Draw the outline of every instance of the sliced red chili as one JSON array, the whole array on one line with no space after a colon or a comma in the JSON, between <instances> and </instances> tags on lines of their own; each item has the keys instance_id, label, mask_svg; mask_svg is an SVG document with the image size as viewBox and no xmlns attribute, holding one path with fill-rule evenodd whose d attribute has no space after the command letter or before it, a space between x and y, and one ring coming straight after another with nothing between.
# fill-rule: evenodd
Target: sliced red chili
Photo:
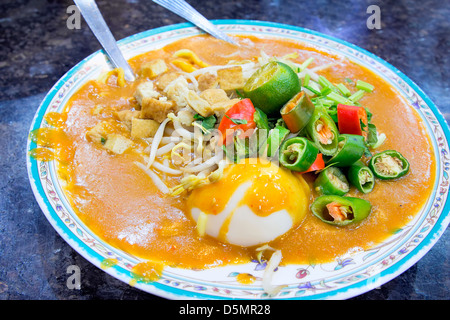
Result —
<instances>
[{"instance_id":1,"label":"sliced red chili","mask_svg":"<svg viewBox=\"0 0 450 320\"><path fill-rule=\"evenodd\" d=\"M309 172L313 172L319 170L321 170L325 168L325 164L322 153L318 153L318 154L315 161L313 163L306 171L300 172L299 173L301 174Z\"/></svg>"},{"instance_id":2,"label":"sliced red chili","mask_svg":"<svg viewBox=\"0 0 450 320\"><path fill-rule=\"evenodd\" d=\"M367 113L364 107L357 106L353 106L338 104L337 109L338 124L339 132L342 134L351 134L360 135L367 139L368 131L368 122Z\"/></svg>"},{"instance_id":3,"label":"sliced red chili","mask_svg":"<svg viewBox=\"0 0 450 320\"><path fill-rule=\"evenodd\" d=\"M240 138L244 138L249 136L254 132L252 130L256 128L256 124L254 118L255 109L250 99L246 98L238 102L230 108L220 122L218 130L222 133L223 141L224 144L228 144L233 142L233 136L236 131L240 130L241 132L239 136Z\"/></svg>"}]
</instances>

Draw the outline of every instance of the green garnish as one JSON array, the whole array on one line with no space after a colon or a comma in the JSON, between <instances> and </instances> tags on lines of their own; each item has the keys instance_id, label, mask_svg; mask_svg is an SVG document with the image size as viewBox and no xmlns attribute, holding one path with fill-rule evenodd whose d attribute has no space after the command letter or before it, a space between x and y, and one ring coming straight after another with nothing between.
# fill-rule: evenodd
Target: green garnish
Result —
<instances>
[{"instance_id":1,"label":"green garnish","mask_svg":"<svg viewBox=\"0 0 450 320\"><path fill-rule=\"evenodd\" d=\"M309 58L303 62L300 66L300 70L302 71L305 70L314 59L314 58L311 57Z\"/></svg>"},{"instance_id":2,"label":"green garnish","mask_svg":"<svg viewBox=\"0 0 450 320\"><path fill-rule=\"evenodd\" d=\"M197 123L199 123L202 129L202 132L206 134L210 132L214 127L216 123L216 117L213 115L206 117L201 116L200 114L196 114L195 116L194 114L194 121L195 119Z\"/></svg>"},{"instance_id":3,"label":"green garnish","mask_svg":"<svg viewBox=\"0 0 450 320\"><path fill-rule=\"evenodd\" d=\"M341 83L336 86L341 93L345 96L347 96L347 97L351 95L351 93L349 89L342 83Z\"/></svg>"},{"instance_id":4,"label":"green garnish","mask_svg":"<svg viewBox=\"0 0 450 320\"><path fill-rule=\"evenodd\" d=\"M310 78L310 76L307 72L307 75L306 73L303 79L303 87L308 86Z\"/></svg>"},{"instance_id":5,"label":"green garnish","mask_svg":"<svg viewBox=\"0 0 450 320\"><path fill-rule=\"evenodd\" d=\"M238 96L240 99L244 99L245 98L243 94L237 89L235 91Z\"/></svg>"},{"instance_id":6,"label":"green garnish","mask_svg":"<svg viewBox=\"0 0 450 320\"><path fill-rule=\"evenodd\" d=\"M362 90L366 92L372 92L374 90L374 86L366 82L361 80L357 80L356 87L357 89Z\"/></svg>"},{"instance_id":7,"label":"green garnish","mask_svg":"<svg viewBox=\"0 0 450 320\"><path fill-rule=\"evenodd\" d=\"M351 95L348 99L353 102L356 102L360 100L364 95L366 91L362 90L358 90L358 91Z\"/></svg>"},{"instance_id":8,"label":"green garnish","mask_svg":"<svg viewBox=\"0 0 450 320\"><path fill-rule=\"evenodd\" d=\"M348 99L334 92L332 92L327 95L328 98L338 103L343 104L347 104L348 106L349 102Z\"/></svg>"},{"instance_id":9,"label":"green garnish","mask_svg":"<svg viewBox=\"0 0 450 320\"><path fill-rule=\"evenodd\" d=\"M344 81L350 84L354 84L354 81L351 79L346 77L344 80L346 80Z\"/></svg>"},{"instance_id":10,"label":"green garnish","mask_svg":"<svg viewBox=\"0 0 450 320\"><path fill-rule=\"evenodd\" d=\"M323 76L320 75L318 78L318 82L321 86L325 88L325 87L328 88L333 89L334 87L334 85L327 79Z\"/></svg>"},{"instance_id":11,"label":"green garnish","mask_svg":"<svg viewBox=\"0 0 450 320\"><path fill-rule=\"evenodd\" d=\"M303 87L308 90L315 94L316 95L320 95L321 93L310 86L306 86L304 85Z\"/></svg>"},{"instance_id":12,"label":"green garnish","mask_svg":"<svg viewBox=\"0 0 450 320\"><path fill-rule=\"evenodd\" d=\"M247 120L245 119L235 119L231 118L227 115L225 114L226 117L231 120L234 124L238 125L243 124L247 124Z\"/></svg>"}]
</instances>

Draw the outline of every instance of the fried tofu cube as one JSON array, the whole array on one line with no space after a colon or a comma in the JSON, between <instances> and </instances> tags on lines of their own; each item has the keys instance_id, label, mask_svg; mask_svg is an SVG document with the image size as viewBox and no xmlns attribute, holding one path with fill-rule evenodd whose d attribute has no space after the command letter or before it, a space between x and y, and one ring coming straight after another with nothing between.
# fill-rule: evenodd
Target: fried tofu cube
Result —
<instances>
[{"instance_id":1,"label":"fried tofu cube","mask_svg":"<svg viewBox=\"0 0 450 320\"><path fill-rule=\"evenodd\" d=\"M134 118L138 118L140 114L140 111L134 110L120 110L122 111L117 111L113 113L114 117L121 122L125 124L128 129L131 130L132 124L132 119Z\"/></svg>"},{"instance_id":2,"label":"fried tofu cube","mask_svg":"<svg viewBox=\"0 0 450 320\"><path fill-rule=\"evenodd\" d=\"M134 138L148 138L153 137L158 129L160 124L156 121L151 119L146 119L132 118L131 121L131 137Z\"/></svg>"},{"instance_id":3,"label":"fried tofu cube","mask_svg":"<svg viewBox=\"0 0 450 320\"><path fill-rule=\"evenodd\" d=\"M180 121L182 125L188 126L192 125L193 120L194 122L194 117L196 113L191 107L187 106L178 111L177 116Z\"/></svg>"},{"instance_id":4,"label":"fried tofu cube","mask_svg":"<svg viewBox=\"0 0 450 320\"><path fill-rule=\"evenodd\" d=\"M200 97L208 102L208 103L213 104L218 102L222 102L230 100L226 92L222 89L207 89L200 93Z\"/></svg>"},{"instance_id":5,"label":"fried tofu cube","mask_svg":"<svg viewBox=\"0 0 450 320\"><path fill-rule=\"evenodd\" d=\"M113 134L108 134L105 142L104 145L105 148L116 154L121 154L123 153L130 148L133 144L133 142L129 139L119 134L111 133Z\"/></svg>"},{"instance_id":6,"label":"fried tofu cube","mask_svg":"<svg viewBox=\"0 0 450 320\"><path fill-rule=\"evenodd\" d=\"M226 91L239 89L243 87L245 83L243 76L242 67L238 66L234 66L236 67L224 68L226 69L221 69L217 71L218 81L220 88Z\"/></svg>"},{"instance_id":7,"label":"fried tofu cube","mask_svg":"<svg viewBox=\"0 0 450 320\"><path fill-rule=\"evenodd\" d=\"M155 81L156 86L160 91L164 91L169 84L180 76L180 73L176 72L168 72L159 76Z\"/></svg>"},{"instance_id":8,"label":"fried tofu cube","mask_svg":"<svg viewBox=\"0 0 450 320\"><path fill-rule=\"evenodd\" d=\"M216 88L218 84L218 80L216 75L209 73L203 73L205 74L201 74L198 79L198 87L200 91L203 91L209 89Z\"/></svg>"},{"instance_id":9,"label":"fried tofu cube","mask_svg":"<svg viewBox=\"0 0 450 320\"><path fill-rule=\"evenodd\" d=\"M204 99L199 96L195 91L191 90L190 89L187 95L187 102L189 106L199 114L204 117L211 115L211 112L208 111L210 104Z\"/></svg>"},{"instance_id":10,"label":"fried tofu cube","mask_svg":"<svg viewBox=\"0 0 450 320\"><path fill-rule=\"evenodd\" d=\"M211 114L215 114L218 119L218 123L222 119L226 112L234 105L240 101L240 99L236 98L234 99L230 99L226 101L223 101L215 103L210 106L208 110Z\"/></svg>"},{"instance_id":11,"label":"fried tofu cube","mask_svg":"<svg viewBox=\"0 0 450 320\"><path fill-rule=\"evenodd\" d=\"M103 113L105 108L105 106L101 104L97 105L95 105L91 110L91 114L94 115L99 115Z\"/></svg>"},{"instance_id":12,"label":"fried tofu cube","mask_svg":"<svg viewBox=\"0 0 450 320\"><path fill-rule=\"evenodd\" d=\"M174 80L164 89L164 93L166 94L169 99L175 102L177 106L182 107L186 106L187 104L187 96L190 90L189 89L187 80L184 77L180 76Z\"/></svg>"},{"instance_id":13,"label":"fried tofu cube","mask_svg":"<svg viewBox=\"0 0 450 320\"><path fill-rule=\"evenodd\" d=\"M167 101L151 98L144 100L142 105L140 114L139 118L144 119L152 119L160 123L164 121L169 113L177 111L177 107L173 101Z\"/></svg>"},{"instance_id":14,"label":"fried tofu cube","mask_svg":"<svg viewBox=\"0 0 450 320\"><path fill-rule=\"evenodd\" d=\"M86 132L86 137L89 141L97 143L102 143L106 140L107 134L107 122L105 121L101 121L96 124L96 125Z\"/></svg>"},{"instance_id":15,"label":"fried tofu cube","mask_svg":"<svg viewBox=\"0 0 450 320\"><path fill-rule=\"evenodd\" d=\"M159 92L155 90L153 83L154 82L148 81L147 81L138 85L134 94L134 97L140 106L142 107L143 101L146 99L154 98L158 98L161 94Z\"/></svg>"},{"instance_id":16,"label":"fried tofu cube","mask_svg":"<svg viewBox=\"0 0 450 320\"><path fill-rule=\"evenodd\" d=\"M168 71L168 69L167 65L163 59L156 59L149 62L143 64L140 71L142 76L145 77L152 79L156 78L159 75Z\"/></svg>"}]
</instances>

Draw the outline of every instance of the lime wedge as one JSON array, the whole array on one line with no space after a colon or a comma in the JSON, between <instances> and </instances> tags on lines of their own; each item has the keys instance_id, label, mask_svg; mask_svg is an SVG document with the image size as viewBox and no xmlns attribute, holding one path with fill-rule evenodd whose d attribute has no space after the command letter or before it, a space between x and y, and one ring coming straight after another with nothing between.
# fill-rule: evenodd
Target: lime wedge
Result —
<instances>
[{"instance_id":1,"label":"lime wedge","mask_svg":"<svg viewBox=\"0 0 450 320\"><path fill-rule=\"evenodd\" d=\"M255 107L259 108L267 114L270 115L277 115L284 104L300 91L300 82L296 73L286 64L279 62L273 61L266 64L256 71L247 81L243 88L243 94L252 101Z\"/></svg>"}]
</instances>

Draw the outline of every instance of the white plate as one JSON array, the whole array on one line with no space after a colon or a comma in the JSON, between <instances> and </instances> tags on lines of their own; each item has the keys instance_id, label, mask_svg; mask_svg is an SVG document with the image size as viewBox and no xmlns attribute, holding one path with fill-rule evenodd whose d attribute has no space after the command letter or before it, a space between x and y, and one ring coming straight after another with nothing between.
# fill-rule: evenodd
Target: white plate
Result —
<instances>
[{"instance_id":1,"label":"white plate","mask_svg":"<svg viewBox=\"0 0 450 320\"><path fill-rule=\"evenodd\" d=\"M445 230L450 220L448 197L449 175L449 128L437 108L419 87L391 65L367 51L344 41L298 27L267 22L238 20L216 20L215 24L222 30L230 34L236 34L277 37L296 40L317 46L330 52L344 56L373 71L397 89L419 113L431 138L437 162L434 191L423 209L413 220L379 246L326 264L310 265L292 265L278 268L273 279L274 284L288 285L274 298L281 299L345 299L364 293L385 283L405 271L420 259L434 244ZM132 269L140 260L105 243L86 227L71 208L58 180L55 163L37 161L27 155L29 179L36 198L43 212L56 231L78 252L97 267L101 267L104 259L117 259L118 263L104 271L126 283L133 283ZM262 278L265 266L253 262L243 265L222 267L201 271L167 268L159 281L151 283L135 283L135 287L152 294L171 299L265 299L269 297L263 292L261 280L249 285L238 284L235 277L240 273L249 273ZM33 120L30 130L48 126L43 119L47 112L62 111L69 98L88 80L95 79L103 72L112 69L108 59L102 51L98 51L80 62L58 81L44 99ZM127 60L142 53L162 47L176 40L203 33L191 24L184 23L147 31L119 41L119 45ZM27 147L28 152L37 146L29 140Z\"/></svg>"}]
</instances>

